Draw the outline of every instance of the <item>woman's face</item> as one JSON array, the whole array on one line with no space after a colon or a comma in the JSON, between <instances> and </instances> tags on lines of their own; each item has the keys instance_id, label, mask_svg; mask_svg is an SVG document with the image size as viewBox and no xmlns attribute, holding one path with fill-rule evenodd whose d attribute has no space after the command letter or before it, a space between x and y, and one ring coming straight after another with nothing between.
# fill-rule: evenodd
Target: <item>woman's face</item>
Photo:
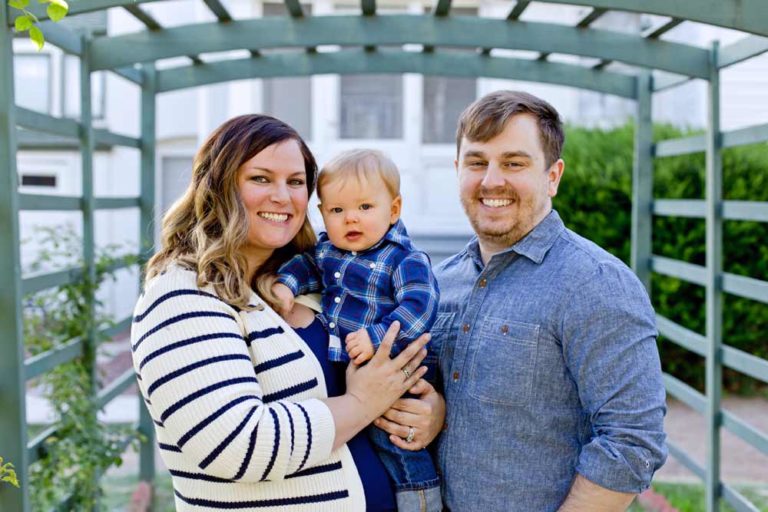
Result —
<instances>
[{"instance_id":1,"label":"woman's face","mask_svg":"<svg viewBox=\"0 0 768 512\"><path fill-rule=\"evenodd\" d=\"M244 249L251 265L259 265L268 259L274 250L287 245L295 236L304 222L308 201L305 164L298 142L292 139L269 146L241 165L238 171L237 182L239 194L248 218L249 226L247 243Z\"/></svg>"}]
</instances>

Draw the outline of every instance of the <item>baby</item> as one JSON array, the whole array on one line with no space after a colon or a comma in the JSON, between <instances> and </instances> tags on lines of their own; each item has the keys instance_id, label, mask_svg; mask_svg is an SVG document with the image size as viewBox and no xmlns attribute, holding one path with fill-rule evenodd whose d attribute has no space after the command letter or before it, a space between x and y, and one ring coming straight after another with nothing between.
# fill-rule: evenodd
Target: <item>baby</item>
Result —
<instances>
[{"instance_id":1,"label":"baby","mask_svg":"<svg viewBox=\"0 0 768 512\"><path fill-rule=\"evenodd\" d=\"M401 327L393 349L393 355L431 328L436 316L439 294L436 280L432 273L428 256L414 248L400 219L402 201L399 191L400 178L396 165L381 152L373 150L350 150L342 153L324 166L318 177L318 195L326 232L321 234L313 254L297 255L281 267L273 290L283 308L291 309L295 295L322 291L323 322L329 333L329 360L361 364L371 358L392 322L397 320ZM427 510L440 510L439 479L427 450L407 451L395 447L382 430L370 428L371 438L396 485L399 512L421 509L407 506L420 501L416 495L423 493L431 503Z\"/></svg>"}]
</instances>

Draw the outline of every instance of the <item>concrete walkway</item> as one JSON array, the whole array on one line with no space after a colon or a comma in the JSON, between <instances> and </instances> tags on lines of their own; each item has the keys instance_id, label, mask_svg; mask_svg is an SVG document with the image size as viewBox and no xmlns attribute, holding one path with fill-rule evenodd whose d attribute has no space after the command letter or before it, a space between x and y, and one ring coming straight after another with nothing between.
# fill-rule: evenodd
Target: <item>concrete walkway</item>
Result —
<instances>
[{"instance_id":1,"label":"concrete walkway","mask_svg":"<svg viewBox=\"0 0 768 512\"><path fill-rule=\"evenodd\" d=\"M726 483L745 483L768 484L768 456L758 450L723 428L721 432L721 476ZM665 429L671 442L691 455L696 462L703 465L706 457L706 426L703 416L676 400L669 400L668 412L665 422ZM723 401L723 408L743 420L762 433L768 433L768 399L762 398L725 397ZM699 482L698 478L671 456L665 465L656 475L656 479L662 481L682 481Z\"/></svg>"}]
</instances>

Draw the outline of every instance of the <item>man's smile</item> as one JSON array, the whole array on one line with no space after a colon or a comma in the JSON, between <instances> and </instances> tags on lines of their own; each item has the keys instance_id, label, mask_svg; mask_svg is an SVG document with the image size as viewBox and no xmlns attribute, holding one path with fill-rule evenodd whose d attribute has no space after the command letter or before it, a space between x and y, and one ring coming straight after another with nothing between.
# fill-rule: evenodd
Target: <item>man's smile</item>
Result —
<instances>
[{"instance_id":1,"label":"man's smile","mask_svg":"<svg viewBox=\"0 0 768 512\"><path fill-rule=\"evenodd\" d=\"M480 201L484 206L494 208L498 208L508 206L512 204L514 200L508 199L501 199L481 198Z\"/></svg>"}]
</instances>

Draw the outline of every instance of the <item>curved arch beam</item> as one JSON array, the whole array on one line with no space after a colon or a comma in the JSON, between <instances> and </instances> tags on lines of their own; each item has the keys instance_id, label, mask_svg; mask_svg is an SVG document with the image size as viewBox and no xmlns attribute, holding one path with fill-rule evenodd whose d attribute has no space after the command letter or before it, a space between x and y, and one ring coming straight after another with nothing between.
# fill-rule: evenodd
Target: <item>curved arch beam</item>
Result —
<instances>
[{"instance_id":1,"label":"curved arch beam","mask_svg":"<svg viewBox=\"0 0 768 512\"><path fill-rule=\"evenodd\" d=\"M623 62L633 65L701 78L708 78L710 65L709 52L697 47L639 37L611 31L591 29L587 30L546 23L509 22L505 20L469 17L443 17L403 15L367 16L323 16L303 18L263 18L225 23L206 23L175 27L159 31L145 31L113 37L96 38L92 43L91 64L93 70L117 68L132 64L186 55L242 49L258 50L272 48L300 47L304 48L325 45L357 46L419 44L434 47L500 48L571 54Z\"/></svg>"},{"instance_id":2,"label":"curved arch beam","mask_svg":"<svg viewBox=\"0 0 768 512\"><path fill-rule=\"evenodd\" d=\"M318 74L413 73L472 78L481 77L511 79L548 83L586 89L627 98L636 98L636 80L634 76L604 71L597 71L579 66L542 61L439 52L423 53L400 51L366 52L362 50L343 50L330 53L292 53L263 55L259 57L172 68L158 72L158 92L166 92L180 89L241 79L312 75Z\"/></svg>"},{"instance_id":3,"label":"curved arch beam","mask_svg":"<svg viewBox=\"0 0 768 512\"><path fill-rule=\"evenodd\" d=\"M699 0L695 2L672 2L667 0L536 0L541 2L579 5L612 10L660 15L708 24L748 32L759 35L768 36L768 3L763 0ZM95 11L112 7L120 7L158 1L160 0L80 0L70 4L70 15ZM44 9L31 4L30 8L43 19L47 18Z\"/></svg>"},{"instance_id":4,"label":"curved arch beam","mask_svg":"<svg viewBox=\"0 0 768 512\"><path fill-rule=\"evenodd\" d=\"M719 26L725 28L739 30L759 35L768 36L768 3L764 0L697 0L693 2L660 0L536 0L547 3L570 4L612 10L660 15Z\"/></svg>"}]
</instances>

